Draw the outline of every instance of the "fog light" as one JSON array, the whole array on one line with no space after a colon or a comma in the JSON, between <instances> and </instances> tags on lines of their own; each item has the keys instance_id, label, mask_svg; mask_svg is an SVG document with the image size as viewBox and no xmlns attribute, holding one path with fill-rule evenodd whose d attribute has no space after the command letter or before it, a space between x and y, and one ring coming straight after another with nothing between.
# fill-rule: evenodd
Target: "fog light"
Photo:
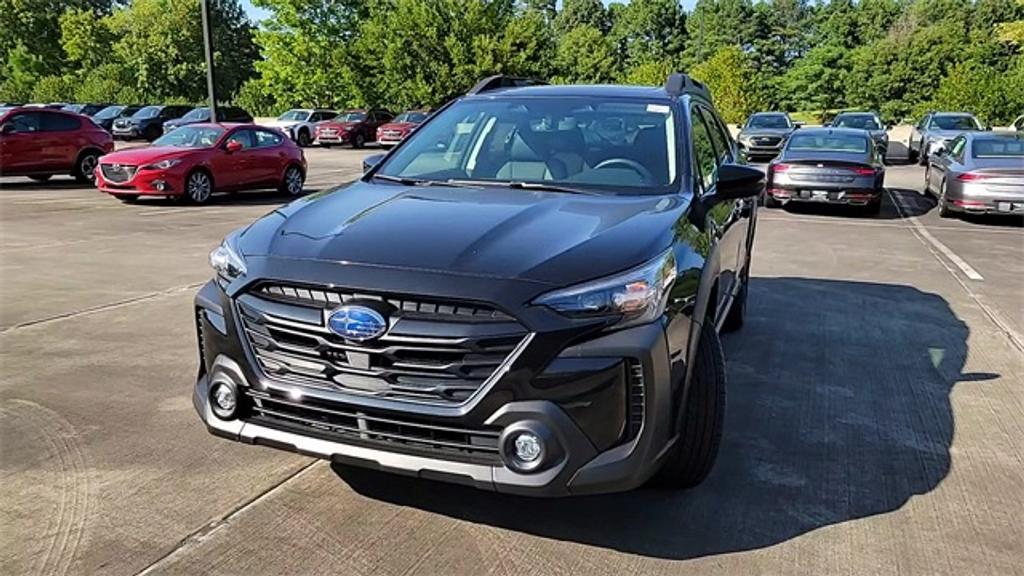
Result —
<instances>
[{"instance_id":1,"label":"fog light","mask_svg":"<svg viewBox=\"0 0 1024 576\"><path fill-rule=\"evenodd\" d=\"M525 463L531 463L537 461L543 453L543 447L539 438L533 434L527 432L517 436L514 441L515 453L515 457L519 460Z\"/></svg>"},{"instance_id":2,"label":"fog light","mask_svg":"<svg viewBox=\"0 0 1024 576\"><path fill-rule=\"evenodd\" d=\"M166 183L161 180L157 180L153 182L154 187L159 191L164 191L167 187Z\"/></svg>"},{"instance_id":3,"label":"fog light","mask_svg":"<svg viewBox=\"0 0 1024 576\"><path fill-rule=\"evenodd\" d=\"M237 406L237 396L234 387L223 382L218 382L213 385L210 394L212 410L217 417L227 420L234 417Z\"/></svg>"}]
</instances>

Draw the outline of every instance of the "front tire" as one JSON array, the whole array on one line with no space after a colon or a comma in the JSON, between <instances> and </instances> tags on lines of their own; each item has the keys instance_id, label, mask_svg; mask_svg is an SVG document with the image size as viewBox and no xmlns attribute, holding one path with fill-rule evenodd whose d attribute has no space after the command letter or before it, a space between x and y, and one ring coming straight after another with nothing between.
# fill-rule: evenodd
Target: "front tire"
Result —
<instances>
[{"instance_id":1,"label":"front tire","mask_svg":"<svg viewBox=\"0 0 1024 576\"><path fill-rule=\"evenodd\" d=\"M188 202L199 205L207 203L212 195L213 189L213 181L211 176L203 170L195 170L190 173L186 179L185 188L185 198Z\"/></svg>"},{"instance_id":2,"label":"front tire","mask_svg":"<svg viewBox=\"0 0 1024 576\"><path fill-rule=\"evenodd\" d=\"M362 149L365 144L365 137L361 134L356 134L353 141L353 148L358 149Z\"/></svg>"},{"instance_id":3,"label":"front tire","mask_svg":"<svg viewBox=\"0 0 1024 576\"><path fill-rule=\"evenodd\" d=\"M928 155L926 147L926 143L922 140L918 153L918 157L917 161L920 166L928 166Z\"/></svg>"},{"instance_id":4,"label":"front tire","mask_svg":"<svg viewBox=\"0 0 1024 576\"><path fill-rule=\"evenodd\" d=\"M305 129L300 129L297 135L297 142L300 147L309 147L311 144L311 139L309 131Z\"/></svg>"},{"instance_id":5,"label":"front tire","mask_svg":"<svg viewBox=\"0 0 1024 576\"><path fill-rule=\"evenodd\" d=\"M942 218L951 218L955 216L955 213L949 208L949 204L946 195L946 183L944 180L940 185L939 195L937 203L939 216Z\"/></svg>"},{"instance_id":6,"label":"front tire","mask_svg":"<svg viewBox=\"0 0 1024 576\"><path fill-rule=\"evenodd\" d=\"M95 180L95 170L98 164L99 154L94 151L87 151L81 154L75 167L74 178L80 183L92 184Z\"/></svg>"},{"instance_id":7,"label":"front tire","mask_svg":"<svg viewBox=\"0 0 1024 576\"><path fill-rule=\"evenodd\" d=\"M726 382L724 356L719 338L713 327L713 321L708 317L702 326L693 374L676 445L666 457L662 467L652 479L652 483L658 486L675 489L682 489L694 487L701 483L712 470L720 445L724 423Z\"/></svg>"}]
</instances>

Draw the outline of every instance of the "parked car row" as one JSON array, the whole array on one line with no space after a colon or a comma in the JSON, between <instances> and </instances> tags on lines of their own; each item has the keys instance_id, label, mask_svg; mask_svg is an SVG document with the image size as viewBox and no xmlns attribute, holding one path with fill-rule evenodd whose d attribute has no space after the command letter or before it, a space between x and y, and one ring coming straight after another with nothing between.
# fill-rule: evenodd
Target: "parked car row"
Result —
<instances>
[{"instance_id":1,"label":"parked car row","mask_svg":"<svg viewBox=\"0 0 1024 576\"><path fill-rule=\"evenodd\" d=\"M415 127L426 119L430 110L410 110L396 116L384 109L351 109L339 112L327 109L292 109L264 125L280 129L303 148L314 145L329 148L333 146L348 145L358 149L368 143L377 142L384 147L391 147L402 141Z\"/></svg>"}]
</instances>

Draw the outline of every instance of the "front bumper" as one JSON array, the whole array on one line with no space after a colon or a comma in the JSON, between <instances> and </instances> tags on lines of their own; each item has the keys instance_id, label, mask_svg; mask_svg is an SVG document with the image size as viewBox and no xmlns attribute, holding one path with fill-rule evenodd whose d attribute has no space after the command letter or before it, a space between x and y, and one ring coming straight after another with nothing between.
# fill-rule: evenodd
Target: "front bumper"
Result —
<instances>
[{"instance_id":1,"label":"front bumper","mask_svg":"<svg viewBox=\"0 0 1024 576\"><path fill-rule=\"evenodd\" d=\"M125 195L131 195L174 196L182 194L184 190L185 176L184 170L174 168L166 170L140 170L127 180L123 182L114 182L106 179L103 174L102 169L99 165L95 171L95 184L100 191L116 196Z\"/></svg>"},{"instance_id":2,"label":"front bumper","mask_svg":"<svg viewBox=\"0 0 1024 576\"><path fill-rule=\"evenodd\" d=\"M327 144L336 145L349 143L351 139L351 134L347 132L341 132L337 133L329 133L327 134L317 133L315 139L315 144Z\"/></svg>"},{"instance_id":3,"label":"front bumper","mask_svg":"<svg viewBox=\"0 0 1024 576\"><path fill-rule=\"evenodd\" d=\"M112 128L112 133L114 137L125 138L133 138L141 136L141 131L137 126L133 125L128 127L120 127L116 126Z\"/></svg>"},{"instance_id":4,"label":"front bumper","mask_svg":"<svg viewBox=\"0 0 1024 576\"><path fill-rule=\"evenodd\" d=\"M531 353L523 353L484 394L484 398L463 415L413 415L398 401L383 409L360 406L350 394L312 389L269 378L261 371L254 370L250 350L240 341L232 304L216 284L211 282L195 298L200 339L201 370L192 396L195 409L212 434L237 441L268 446L341 463L436 480L459 483L500 492L539 496L554 496L621 491L641 486L657 469L673 441L672 380L664 326L658 322L612 333L567 348L529 383L522 382ZM580 395L567 402L558 392L588 387L593 371L579 377L572 372L580 365L612 358L629 358L642 376L642 425L630 436L627 425L619 441L606 442L594 424L615 428L626 423L597 408L603 400ZM215 382L230 382L244 402L274 398L281 404L324 406L359 420L358 433L345 437L327 430L288 426L262 418L264 407L247 412L243 405L239 419L222 420L212 412L209 387ZM378 440L371 421L401 422L410 427L435 427L442 430L473 428L497 437L498 454L489 459L465 458ZM524 426L535 426L547 433L553 459L535 473L518 472L500 449L507 437ZM544 388L532 389L532 384L545 380Z\"/></svg>"}]
</instances>

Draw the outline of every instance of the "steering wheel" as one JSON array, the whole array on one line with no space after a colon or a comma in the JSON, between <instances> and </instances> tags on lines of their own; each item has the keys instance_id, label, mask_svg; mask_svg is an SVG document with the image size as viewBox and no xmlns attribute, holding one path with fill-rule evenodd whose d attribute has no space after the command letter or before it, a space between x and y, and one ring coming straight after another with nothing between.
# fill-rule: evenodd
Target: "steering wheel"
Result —
<instances>
[{"instance_id":1,"label":"steering wheel","mask_svg":"<svg viewBox=\"0 0 1024 576\"><path fill-rule=\"evenodd\" d=\"M593 169L596 170L616 166L620 166L625 167L634 171L640 175L644 180L646 184L654 180L653 174L645 167L639 163L633 160L625 158L609 158L597 164Z\"/></svg>"}]
</instances>

